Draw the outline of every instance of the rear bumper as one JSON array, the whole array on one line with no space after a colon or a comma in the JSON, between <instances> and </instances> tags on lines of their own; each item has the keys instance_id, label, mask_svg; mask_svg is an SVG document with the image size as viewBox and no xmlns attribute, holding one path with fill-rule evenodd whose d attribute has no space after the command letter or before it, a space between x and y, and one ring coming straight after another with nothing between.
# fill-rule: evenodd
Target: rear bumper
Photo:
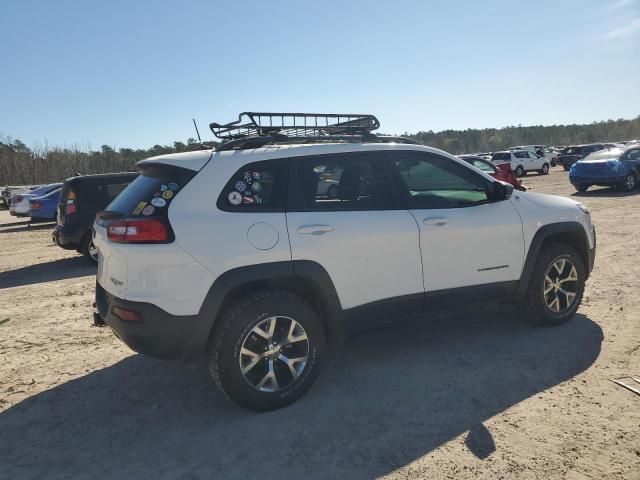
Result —
<instances>
[{"instance_id":1,"label":"rear bumper","mask_svg":"<svg viewBox=\"0 0 640 480\"><path fill-rule=\"evenodd\" d=\"M69 234L65 234L64 229L58 225L55 228L52 233L52 239L55 244L64 249L77 249L81 247L84 234L82 235Z\"/></svg>"},{"instance_id":2,"label":"rear bumper","mask_svg":"<svg viewBox=\"0 0 640 480\"><path fill-rule=\"evenodd\" d=\"M110 294L96 281L96 306L99 314L103 320L122 341L133 350L139 353L165 360L179 361L187 363L195 363L203 357L204 351L202 343L198 338L203 326L203 319L198 316L179 316L173 315L150 303L126 301ZM136 311L141 319L137 321L128 321L120 319L114 312L115 307Z\"/></svg>"}]
</instances>

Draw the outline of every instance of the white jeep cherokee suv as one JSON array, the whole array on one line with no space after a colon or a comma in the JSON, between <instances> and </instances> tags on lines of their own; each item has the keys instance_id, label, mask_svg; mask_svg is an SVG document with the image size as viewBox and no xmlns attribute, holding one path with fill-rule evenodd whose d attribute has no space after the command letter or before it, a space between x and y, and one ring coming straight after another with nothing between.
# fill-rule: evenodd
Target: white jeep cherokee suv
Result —
<instances>
[{"instance_id":1,"label":"white jeep cherokee suv","mask_svg":"<svg viewBox=\"0 0 640 480\"><path fill-rule=\"evenodd\" d=\"M99 314L118 336L135 351L165 359L193 362L206 358L212 377L226 395L246 408L269 411L293 403L313 384L325 356L326 336L375 323L417 316L449 305L510 296L525 301L524 312L533 320L547 326L570 320L581 303L585 282L593 266L596 244L595 232L586 207L566 198L517 191L445 152L404 139L372 135L379 122L372 116L303 115L304 128L299 114L245 114L237 121L227 125L211 124L211 129L226 142L217 149L153 157L137 163L141 173L96 219L94 242L100 255L95 298ZM331 171L338 190L330 194L321 184L326 171Z\"/></svg>"},{"instance_id":2,"label":"white jeep cherokee suv","mask_svg":"<svg viewBox=\"0 0 640 480\"><path fill-rule=\"evenodd\" d=\"M511 163L511 168L520 178L529 172L534 171L542 175L545 175L549 173L550 163L545 157L541 157L532 151L524 149L525 150L517 150L497 152L494 153L491 158L492 163Z\"/></svg>"}]
</instances>

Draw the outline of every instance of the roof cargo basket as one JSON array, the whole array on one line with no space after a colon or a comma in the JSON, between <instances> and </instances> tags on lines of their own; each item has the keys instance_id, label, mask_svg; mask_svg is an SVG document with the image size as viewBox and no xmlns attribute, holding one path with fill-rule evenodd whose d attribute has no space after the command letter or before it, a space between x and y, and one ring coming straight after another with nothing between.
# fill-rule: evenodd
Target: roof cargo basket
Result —
<instances>
[{"instance_id":1,"label":"roof cargo basket","mask_svg":"<svg viewBox=\"0 0 640 480\"><path fill-rule=\"evenodd\" d=\"M329 135L344 135L365 134L377 129L380 125L376 117L372 115L350 114L322 114L302 113L242 112L237 121L225 124L211 123L210 128L217 138L228 141L251 136L282 135L289 137L305 137Z\"/></svg>"},{"instance_id":2,"label":"roof cargo basket","mask_svg":"<svg viewBox=\"0 0 640 480\"><path fill-rule=\"evenodd\" d=\"M374 115L366 114L327 114L305 113L244 112L239 115L238 120L225 124L211 123L210 128L216 137L225 142L215 150L235 150L261 147L270 144L291 144L333 142L392 142L417 144L418 142L402 137L381 136L371 133L380 127L380 123Z\"/></svg>"}]
</instances>

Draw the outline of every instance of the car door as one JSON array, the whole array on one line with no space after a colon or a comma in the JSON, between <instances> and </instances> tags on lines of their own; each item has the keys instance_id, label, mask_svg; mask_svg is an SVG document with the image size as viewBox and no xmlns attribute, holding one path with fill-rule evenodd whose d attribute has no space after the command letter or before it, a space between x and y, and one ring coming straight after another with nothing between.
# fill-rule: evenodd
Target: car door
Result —
<instances>
[{"instance_id":1,"label":"car door","mask_svg":"<svg viewBox=\"0 0 640 480\"><path fill-rule=\"evenodd\" d=\"M545 160L545 158L531 151L527 151L528 155L531 160L529 170L541 170Z\"/></svg>"},{"instance_id":2,"label":"car door","mask_svg":"<svg viewBox=\"0 0 640 480\"><path fill-rule=\"evenodd\" d=\"M430 293L465 287L505 284L519 279L523 265L524 253L524 243L521 220L511 200L491 201L485 191L492 181L453 159L434 154L415 151L392 151L388 153L389 161L412 214L419 225L425 290L427 294L427 305Z\"/></svg>"},{"instance_id":3,"label":"car door","mask_svg":"<svg viewBox=\"0 0 640 480\"><path fill-rule=\"evenodd\" d=\"M421 309L424 294L419 245L419 229L413 217L402 205L382 152L347 153L293 158L291 162L291 199L287 208L287 222L293 260L311 260L321 265L331 278L343 309L349 309L387 300L396 302L399 310L393 314L398 316L417 308ZM333 172L331 180L338 186L335 195L321 188L321 181L327 181L326 172Z\"/></svg>"}]
</instances>

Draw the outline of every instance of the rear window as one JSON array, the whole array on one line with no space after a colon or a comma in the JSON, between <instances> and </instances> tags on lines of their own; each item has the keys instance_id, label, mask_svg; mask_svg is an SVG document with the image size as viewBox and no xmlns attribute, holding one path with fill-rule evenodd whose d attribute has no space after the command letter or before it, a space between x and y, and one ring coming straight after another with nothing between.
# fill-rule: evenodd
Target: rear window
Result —
<instances>
[{"instance_id":1,"label":"rear window","mask_svg":"<svg viewBox=\"0 0 640 480\"><path fill-rule=\"evenodd\" d=\"M165 165L153 165L143 169L140 175L125 188L118 192L120 185L112 185L113 189L108 192L116 195L114 200L107 206L106 210L121 213L127 217L152 216L165 216L172 201L182 188L195 176L196 172L187 169Z\"/></svg>"},{"instance_id":2,"label":"rear window","mask_svg":"<svg viewBox=\"0 0 640 480\"><path fill-rule=\"evenodd\" d=\"M495 153L492 158L492 161L508 161L508 163L511 159L511 154L508 152L503 152L501 153Z\"/></svg>"}]
</instances>

